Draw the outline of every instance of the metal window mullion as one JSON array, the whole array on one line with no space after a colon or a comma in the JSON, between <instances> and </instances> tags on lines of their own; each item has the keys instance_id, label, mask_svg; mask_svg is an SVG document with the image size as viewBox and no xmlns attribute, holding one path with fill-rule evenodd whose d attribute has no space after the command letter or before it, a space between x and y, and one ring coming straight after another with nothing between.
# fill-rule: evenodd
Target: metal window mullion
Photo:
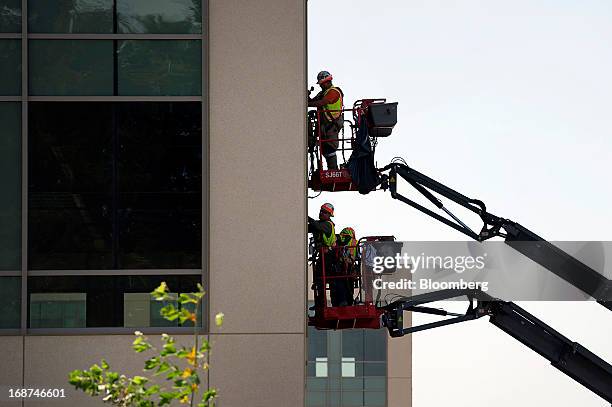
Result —
<instances>
[{"instance_id":1,"label":"metal window mullion","mask_svg":"<svg viewBox=\"0 0 612 407\"><path fill-rule=\"evenodd\" d=\"M22 33L0 33L0 39L21 39L22 37Z\"/></svg>"},{"instance_id":2,"label":"metal window mullion","mask_svg":"<svg viewBox=\"0 0 612 407\"><path fill-rule=\"evenodd\" d=\"M28 38L35 39L60 40L202 40L202 34L120 34L102 33L98 34L78 33L30 33Z\"/></svg>"},{"instance_id":3,"label":"metal window mullion","mask_svg":"<svg viewBox=\"0 0 612 407\"><path fill-rule=\"evenodd\" d=\"M202 303L202 325L204 332L209 332L210 320L212 317L210 310L210 275L209 271L210 259L209 239L210 229L210 205L209 201L210 193L210 162L209 157L210 153L209 126L209 47L207 41L209 34L209 26L208 22L209 8L209 4L208 0L203 0L201 8L202 33L200 37L201 41L201 73L202 77L201 82L201 147L202 158L201 169L202 174L201 197L201 264L202 272L201 283L208 295L205 296Z\"/></svg>"},{"instance_id":4,"label":"metal window mullion","mask_svg":"<svg viewBox=\"0 0 612 407\"><path fill-rule=\"evenodd\" d=\"M28 275L37 277L44 276L140 276L177 275L195 275L203 273L201 269L109 269L105 270L30 270Z\"/></svg>"},{"instance_id":5,"label":"metal window mullion","mask_svg":"<svg viewBox=\"0 0 612 407\"><path fill-rule=\"evenodd\" d=\"M28 309L27 287L28 245L28 149L28 92L29 94L28 82L28 0L21 0L22 20L21 45L21 60L22 64L21 75L22 82L21 97L21 172L20 176L21 186L21 317L20 326L21 334L24 335L27 331Z\"/></svg>"},{"instance_id":6,"label":"metal window mullion","mask_svg":"<svg viewBox=\"0 0 612 407\"><path fill-rule=\"evenodd\" d=\"M43 102L202 102L202 96L30 96L28 101Z\"/></svg>"}]
</instances>

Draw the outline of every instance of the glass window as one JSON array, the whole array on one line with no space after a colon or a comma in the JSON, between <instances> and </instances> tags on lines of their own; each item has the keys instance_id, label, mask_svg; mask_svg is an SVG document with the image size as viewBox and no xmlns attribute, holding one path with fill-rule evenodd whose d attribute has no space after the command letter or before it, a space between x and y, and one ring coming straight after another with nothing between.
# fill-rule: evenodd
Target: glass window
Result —
<instances>
[{"instance_id":1,"label":"glass window","mask_svg":"<svg viewBox=\"0 0 612 407\"><path fill-rule=\"evenodd\" d=\"M21 41L12 39L0 39L0 96L16 96L21 95L21 65Z\"/></svg>"},{"instance_id":2,"label":"glass window","mask_svg":"<svg viewBox=\"0 0 612 407\"><path fill-rule=\"evenodd\" d=\"M307 373L307 384L306 405L326 407L336 406L341 407L356 406L361 407L384 406L386 402L387 368L386 357L387 341L386 332L382 330L357 329L337 331L317 331L309 326L308 347L309 357Z\"/></svg>"},{"instance_id":3,"label":"glass window","mask_svg":"<svg viewBox=\"0 0 612 407\"><path fill-rule=\"evenodd\" d=\"M327 357L327 332L322 330L318 330L312 327L308 327L308 361L314 361L318 357Z\"/></svg>"},{"instance_id":4,"label":"glass window","mask_svg":"<svg viewBox=\"0 0 612 407\"><path fill-rule=\"evenodd\" d=\"M197 40L130 40L118 42L118 83L119 95L192 96L201 94L201 41Z\"/></svg>"},{"instance_id":5,"label":"glass window","mask_svg":"<svg viewBox=\"0 0 612 407\"><path fill-rule=\"evenodd\" d=\"M113 0L64 0L60 1L40 0L28 0L28 28L30 32L35 33L112 33L113 29Z\"/></svg>"},{"instance_id":6,"label":"glass window","mask_svg":"<svg viewBox=\"0 0 612 407\"><path fill-rule=\"evenodd\" d=\"M29 269L135 269L168 268L197 269L201 267L201 184L202 180L201 131L201 103L193 103L98 103L34 102L30 104L29 193Z\"/></svg>"},{"instance_id":7,"label":"glass window","mask_svg":"<svg viewBox=\"0 0 612 407\"><path fill-rule=\"evenodd\" d=\"M124 327L160 327L193 326L192 322L188 321L181 325L179 320L169 321L161 316L161 309L170 304L176 307L180 307L176 298L178 298L178 294L170 294L176 300L166 301L158 301L152 298L150 293L124 293ZM189 311L193 312L194 308L190 307Z\"/></svg>"},{"instance_id":8,"label":"glass window","mask_svg":"<svg viewBox=\"0 0 612 407\"><path fill-rule=\"evenodd\" d=\"M119 103L118 137L121 145L118 167L119 199L119 260L121 268L201 268L201 192L202 174L201 103Z\"/></svg>"},{"instance_id":9,"label":"glass window","mask_svg":"<svg viewBox=\"0 0 612 407\"><path fill-rule=\"evenodd\" d=\"M46 293L44 294L31 294L29 307L30 311L30 328L81 328L86 326L85 322L86 308L86 293Z\"/></svg>"},{"instance_id":10,"label":"glass window","mask_svg":"<svg viewBox=\"0 0 612 407\"><path fill-rule=\"evenodd\" d=\"M11 270L15 271L21 269L21 149L21 103L1 102L0 107L0 182L4 191L0 196L0 244L0 270Z\"/></svg>"},{"instance_id":11,"label":"glass window","mask_svg":"<svg viewBox=\"0 0 612 407\"><path fill-rule=\"evenodd\" d=\"M112 202L111 198L112 162L112 105L103 103L57 103L31 102L29 109L29 268L34 270L47 269L104 269L113 268L112 249Z\"/></svg>"},{"instance_id":12,"label":"glass window","mask_svg":"<svg viewBox=\"0 0 612 407\"><path fill-rule=\"evenodd\" d=\"M30 40L29 44L30 68L29 83L31 95L113 95L113 40Z\"/></svg>"},{"instance_id":13,"label":"glass window","mask_svg":"<svg viewBox=\"0 0 612 407\"><path fill-rule=\"evenodd\" d=\"M177 326L177 323L164 320L159 314L160 308L166 304L162 302L152 301L149 293L163 281L167 283L171 290L184 293L197 291L197 283L201 282L201 275L176 275L172 276L66 276L28 277L28 289L30 296L30 327L64 328L71 327L132 327ZM183 326L194 326L191 322Z\"/></svg>"},{"instance_id":14,"label":"glass window","mask_svg":"<svg viewBox=\"0 0 612 407\"><path fill-rule=\"evenodd\" d=\"M185 33L190 34L202 32L202 20L201 22L202 11L201 0L117 0L118 20L118 31L121 33Z\"/></svg>"},{"instance_id":15,"label":"glass window","mask_svg":"<svg viewBox=\"0 0 612 407\"><path fill-rule=\"evenodd\" d=\"M16 329L20 328L21 311L21 277L0 277L0 329Z\"/></svg>"},{"instance_id":16,"label":"glass window","mask_svg":"<svg viewBox=\"0 0 612 407\"><path fill-rule=\"evenodd\" d=\"M17 33L21 32L21 0L0 0L0 32L5 33Z\"/></svg>"}]
</instances>

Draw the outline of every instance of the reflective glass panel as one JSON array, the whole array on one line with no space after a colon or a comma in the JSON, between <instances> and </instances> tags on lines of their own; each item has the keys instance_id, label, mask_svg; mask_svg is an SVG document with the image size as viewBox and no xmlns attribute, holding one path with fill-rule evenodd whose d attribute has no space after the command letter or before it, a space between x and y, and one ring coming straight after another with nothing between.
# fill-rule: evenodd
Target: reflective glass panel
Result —
<instances>
[{"instance_id":1,"label":"reflective glass panel","mask_svg":"<svg viewBox=\"0 0 612 407\"><path fill-rule=\"evenodd\" d=\"M28 0L28 28L30 32L35 33L112 33L113 29L113 0L61 0L57 1L45 0Z\"/></svg>"},{"instance_id":2,"label":"reflective glass panel","mask_svg":"<svg viewBox=\"0 0 612 407\"><path fill-rule=\"evenodd\" d=\"M201 103L159 103L118 103L118 137L121 148L118 162L119 210L117 215L119 231L119 268L145 269L150 268L201 268L201 190L202 176Z\"/></svg>"},{"instance_id":3,"label":"reflective glass panel","mask_svg":"<svg viewBox=\"0 0 612 407\"><path fill-rule=\"evenodd\" d=\"M29 277L28 284L30 303L30 327L64 328L75 327L127 327L178 326L176 322L167 321L159 315L159 310L165 304L151 300L150 293L164 280L172 291L188 293L197 290L196 284L201 282L201 275L181 275L167 276L157 275L153 276L63 276Z\"/></svg>"},{"instance_id":4,"label":"reflective glass panel","mask_svg":"<svg viewBox=\"0 0 612 407\"><path fill-rule=\"evenodd\" d=\"M0 96L16 96L21 95L21 66L21 40L9 39L0 39Z\"/></svg>"},{"instance_id":5,"label":"reflective glass panel","mask_svg":"<svg viewBox=\"0 0 612 407\"><path fill-rule=\"evenodd\" d=\"M15 329L20 328L21 308L21 277L0 277L0 329Z\"/></svg>"},{"instance_id":6,"label":"reflective glass panel","mask_svg":"<svg viewBox=\"0 0 612 407\"><path fill-rule=\"evenodd\" d=\"M130 40L118 42L118 83L119 95L193 96L201 95L201 41L197 40Z\"/></svg>"},{"instance_id":7,"label":"reflective glass panel","mask_svg":"<svg viewBox=\"0 0 612 407\"><path fill-rule=\"evenodd\" d=\"M202 11L201 0L117 0L118 20L118 31L121 33L183 33L190 34L202 32Z\"/></svg>"},{"instance_id":8,"label":"reflective glass panel","mask_svg":"<svg viewBox=\"0 0 612 407\"><path fill-rule=\"evenodd\" d=\"M29 85L30 95L90 95L113 95L113 40L30 40L29 45L30 66Z\"/></svg>"},{"instance_id":9,"label":"reflective glass panel","mask_svg":"<svg viewBox=\"0 0 612 407\"><path fill-rule=\"evenodd\" d=\"M0 183L4 191L0 195L0 241L0 270L11 270L15 271L21 269L21 160L21 103L1 102L0 107Z\"/></svg>"},{"instance_id":10,"label":"reflective glass panel","mask_svg":"<svg viewBox=\"0 0 612 407\"><path fill-rule=\"evenodd\" d=\"M111 194L112 166L112 105L103 103L63 103L31 102L29 110L29 269L104 269L113 268L112 253L112 224L113 216Z\"/></svg>"},{"instance_id":11,"label":"reflective glass panel","mask_svg":"<svg viewBox=\"0 0 612 407\"><path fill-rule=\"evenodd\" d=\"M30 328L82 328L86 326L86 293L46 293L44 294L31 294L29 307L30 313Z\"/></svg>"},{"instance_id":12,"label":"reflective glass panel","mask_svg":"<svg viewBox=\"0 0 612 407\"><path fill-rule=\"evenodd\" d=\"M0 32L5 33L16 33L21 32L21 0L0 0Z\"/></svg>"}]
</instances>

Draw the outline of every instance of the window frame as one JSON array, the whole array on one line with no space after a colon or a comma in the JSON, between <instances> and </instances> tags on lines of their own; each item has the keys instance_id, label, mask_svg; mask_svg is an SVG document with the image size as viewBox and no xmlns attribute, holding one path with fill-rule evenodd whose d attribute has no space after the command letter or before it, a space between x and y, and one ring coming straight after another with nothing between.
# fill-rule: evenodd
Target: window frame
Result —
<instances>
[{"instance_id":1,"label":"window frame","mask_svg":"<svg viewBox=\"0 0 612 407\"><path fill-rule=\"evenodd\" d=\"M124 102L200 102L201 107L202 139L202 228L201 269L163 269L163 275L201 274L201 283L205 288L209 279L209 237L210 229L208 221L210 216L209 193L209 98L208 94L209 56L208 34L209 26L209 0L202 0L202 34L125 34L103 33L95 34L73 33L29 33L28 20L28 0L21 0L21 33L0 33L0 39L21 39L21 96L0 96L0 102L21 102L21 200L22 204L21 217L21 270L0 271L0 276L21 276L21 325L19 329L0 329L0 336L27 335L70 335L133 334L135 328L27 328L29 312L28 295L28 276L106 275L159 275L161 270L146 269L98 270L28 270L28 147L29 121L28 103L40 101L49 102L85 101ZM29 78L29 39L84 40L201 40L201 96L29 96L28 82ZM195 332L193 327L179 327L159 328L143 327L138 330L148 334L187 334ZM202 327L197 330L203 335L209 332L211 314L207 311L203 316ZM113 16L114 26L113 32L117 31L116 22L117 8L114 0ZM209 310L209 297L205 295L202 306L204 310Z\"/></svg>"}]
</instances>

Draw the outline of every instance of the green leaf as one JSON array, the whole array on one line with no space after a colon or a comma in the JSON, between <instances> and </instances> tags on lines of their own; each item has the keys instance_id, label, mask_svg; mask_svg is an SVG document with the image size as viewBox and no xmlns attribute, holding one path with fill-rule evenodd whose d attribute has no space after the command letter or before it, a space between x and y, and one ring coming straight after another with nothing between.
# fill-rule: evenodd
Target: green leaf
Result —
<instances>
[{"instance_id":1,"label":"green leaf","mask_svg":"<svg viewBox=\"0 0 612 407\"><path fill-rule=\"evenodd\" d=\"M200 347L199 352L204 353L205 353L211 349L211 348L210 344L208 340L203 339Z\"/></svg>"},{"instance_id":2,"label":"green leaf","mask_svg":"<svg viewBox=\"0 0 612 407\"><path fill-rule=\"evenodd\" d=\"M153 357L145 361L145 365L144 368L146 370L151 370L159 366L160 362L160 358L158 357Z\"/></svg>"},{"instance_id":3,"label":"green leaf","mask_svg":"<svg viewBox=\"0 0 612 407\"><path fill-rule=\"evenodd\" d=\"M156 375L158 375L167 371L170 369L170 366L168 362L164 361L162 362L161 362L155 374Z\"/></svg>"},{"instance_id":4,"label":"green leaf","mask_svg":"<svg viewBox=\"0 0 612 407\"><path fill-rule=\"evenodd\" d=\"M159 392L160 390L160 386L158 385L153 385L145 391L145 395L148 396L150 396Z\"/></svg>"},{"instance_id":5,"label":"green leaf","mask_svg":"<svg viewBox=\"0 0 612 407\"><path fill-rule=\"evenodd\" d=\"M160 314L167 320L172 321L176 320L179 317L180 313L179 311L174 305L170 304L165 306L160 310Z\"/></svg>"},{"instance_id":6,"label":"green leaf","mask_svg":"<svg viewBox=\"0 0 612 407\"><path fill-rule=\"evenodd\" d=\"M181 324L185 323L186 321L191 319L192 315L192 313L187 310L188 309L182 308L180 311L179 316L179 320Z\"/></svg>"},{"instance_id":7,"label":"green leaf","mask_svg":"<svg viewBox=\"0 0 612 407\"><path fill-rule=\"evenodd\" d=\"M197 304L197 299L196 299L190 294L183 293L179 295L178 302L182 305L190 303Z\"/></svg>"},{"instance_id":8,"label":"green leaf","mask_svg":"<svg viewBox=\"0 0 612 407\"><path fill-rule=\"evenodd\" d=\"M150 294L157 300L162 300L167 298L168 296L168 288L167 283L163 282Z\"/></svg>"},{"instance_id":9,"label":"green leaf","mask_svg":"<svg viewBox=\"0 0 612 407\"><path fill-rule=\"evenodd\" d=\"M103 360L102 358L101 363L101 365L102 369L107 370L111 367L109 365L104 358Z\"/></svg>"},{"instance_id":10,"label":"green leaf","mask_svg":"<svg viewBox=\"0 0 612 407\"><path fill-rule=\"evenodd\" d=\"M172 401L172 400L177 399L181 396L179 392L164 392L159 394L160 399L159 406L169 405Z\"/></svg>"}]
</instances>

